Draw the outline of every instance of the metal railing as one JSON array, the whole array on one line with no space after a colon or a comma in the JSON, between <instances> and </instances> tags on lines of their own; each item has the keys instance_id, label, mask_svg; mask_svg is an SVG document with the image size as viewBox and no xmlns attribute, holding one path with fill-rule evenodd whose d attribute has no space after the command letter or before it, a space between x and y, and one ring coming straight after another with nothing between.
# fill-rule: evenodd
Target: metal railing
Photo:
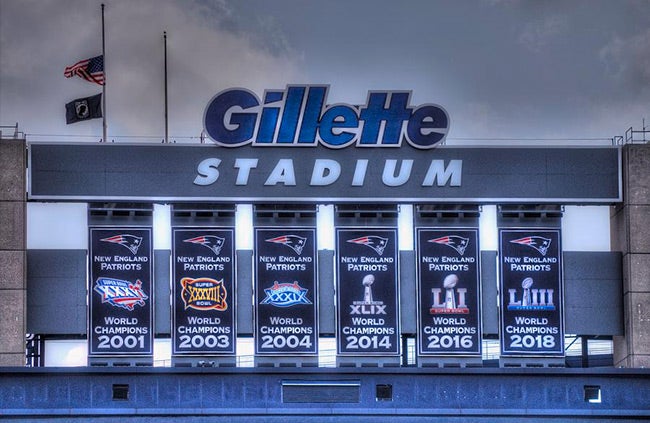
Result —
<instances>
[{"instance_id":1,"label":"metal railing","mask_svg":"<svg viewBox=\"0 0 650 423\"><path fill-rule=\"evenodd\" d=\"M25 134L21 131L18 130L18 124L17 122L14 126L8 125L0 125L0 139L25 139Z\"/></svg>"}]
</instances>

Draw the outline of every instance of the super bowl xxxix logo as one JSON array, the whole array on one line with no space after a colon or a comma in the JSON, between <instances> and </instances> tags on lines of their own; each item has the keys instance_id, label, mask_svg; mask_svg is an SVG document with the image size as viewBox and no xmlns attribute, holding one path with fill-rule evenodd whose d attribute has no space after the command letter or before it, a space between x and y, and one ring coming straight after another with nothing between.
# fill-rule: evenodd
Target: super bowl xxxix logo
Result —
<instances>
[{"instance_id":1,"label":"super bowl xxxix logo","mask_svg":"<svg viewBox=\"0 0 650 423\"><path fill-rule=\"evenodd\" d=\"M218 281L210 278L203 277L194 279L186 277L181 279L180 283L182 287L181 297L184 303L186 309L190 308L198 310L212 310L225 311L228 307L226 300L227 296L227 292L222 279Z\"/></svg>"},{"instance_id":2,"label":"super bowl xxxix logo","mask_svg":"<svg viewBox=\"0 0 650 423\"><path fill-rule=\"evenodd\" d=\"M297 281L290 283L280 283L276 280L272 287L264 289L266 297L261 302L261 304L267 304L282 308L302 304L313 304L307 297L308 289L302 288Z\"/></svg>"}]
</instances>

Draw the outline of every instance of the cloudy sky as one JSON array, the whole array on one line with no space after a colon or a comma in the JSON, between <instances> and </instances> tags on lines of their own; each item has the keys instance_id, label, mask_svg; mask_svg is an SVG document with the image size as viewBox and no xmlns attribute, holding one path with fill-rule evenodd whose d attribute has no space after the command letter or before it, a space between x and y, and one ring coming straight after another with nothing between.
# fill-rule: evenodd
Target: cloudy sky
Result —
<instances>
[{"instance_id":1,"label":"cloudy sky","mask_svg":"<svg viewBox=\"0 0 650 423\"><path fill-rule=\"evenodd\" d=\"M547 1L539 0L407 1L361 0L303 1L273 0L104 0L106 32L107 112L109 140L163 139L164 127L163 30L168 32L169 129L171 138L197 137L201 133L203 112L211 97L229 87L246 87L260 95L265 88L282 88L289 84L331 84L328 102L364 103L368 90L413 90L412 104L437 103L446 108L451 118L450 139L477 138L610 138L650 120L650 0L591 0ZM101 138L101 119L65 125L65 102L99 93L101 88L78 78L64 79L64 67L101 53L101 0L0 0L0 125L18 124L30 140L65 139L72 141Z\"/></svg>"}]
</instances>

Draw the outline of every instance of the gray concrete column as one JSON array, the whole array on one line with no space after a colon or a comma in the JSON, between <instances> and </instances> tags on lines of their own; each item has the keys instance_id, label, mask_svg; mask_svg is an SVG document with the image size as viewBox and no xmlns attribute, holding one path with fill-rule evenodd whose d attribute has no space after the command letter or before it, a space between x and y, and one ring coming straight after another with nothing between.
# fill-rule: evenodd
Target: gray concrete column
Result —
<instances>
[{"instance_id":1,"label":"gray concrete column","mask_svg":"<svg viewBox=\"0 0 650 423\"><path fill-rule=\"evenodd\" d=\"M650 144L628 144L623 147L623 186L624 200L622 204L612 207L610 220L612 247L613 251L621 251L623 255L623 289L625 336L614 337L614 366L634 368L650 367Z\"/></svg>"},{"instance_id":2,"label":"gray concrete column","mask_svg":"<svg viewBox=\"0 0 650 423\"><path fill-rule=\"evenodd\" d=\"M24 139L0 139L0 366L25 366L26 290L26 232L25 227L26 217L25 194L26 154Z\"/></svg>"}]
</instances>

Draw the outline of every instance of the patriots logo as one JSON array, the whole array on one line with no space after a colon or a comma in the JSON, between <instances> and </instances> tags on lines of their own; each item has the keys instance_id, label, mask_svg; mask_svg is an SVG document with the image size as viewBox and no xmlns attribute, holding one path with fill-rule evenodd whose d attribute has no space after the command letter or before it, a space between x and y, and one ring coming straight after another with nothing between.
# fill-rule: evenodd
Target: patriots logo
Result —
<instances>
[{"instance_id":1,"label":"patriots logo","mask_svg":"<svg viewBox=\"0 0 650 423\"><path fill-rule=\"evenodd\" d=\"M384 250L388 243L388 238L384 238L379 236L364 236L354 239L348 240L347 242L366 246L372 249L377 252L380 256L383 255Z\"/></svg>"},{"instance_id":2,"label":"patriots logo","mask_svg":"<svg viewBox=\"0 0 650 423\"><path fill-rule=\"evenodd\" d=\"M545 256L549 247L551 243L551 239L546 238L539 236L531 236L509 241L512 243L523 245L530 247L536 250Z\"/></svg>"},{"instance_id":3,"label":"patriots logo","mask_svg":"<svg viewBox=\"0 0 650 423\"><path fill-rule=\"evenodd\" d=\"M469 238L465 238L461 236L451 235L449 236L445 236L434 239L429 240L426 242L430 242L445 245L452 248L458 252L461 256L464 255L465 250L469 243Z\"/></svg>"},{"instance_id":4,"label":"patriots logo","mask_svg":"<svg viewBox=\"0 0 650 423\"><path fill-rule=\"evenodd\" d=\"M182 242L187 242L195 244L201 245L213 251L216 256L219 256L225 241L225 238L220 237L212 235L204 235L193 238L184 240Z\"/></svg>"},{"instance_id":5,"label":"patriots logo","mask_svg":"<svg viewBox=\"0 0 650 423\"><path fill-rule=\"evenodd\" d=\"M290 248L295 251L300 256L306 243L307 238L294 235L283 235L277 237L264 240L267 242L282 244Z\"/></svg>"},{"instance_id":6,"label":"patriots logo","mask_svg":"<svg viewBox=\"0 0 650 423\"><path fill-rule=\"evenodd\" d=\"M142 241L142 237L138 237L133 235L127 234L122 234L106 238L100 240L100 241L113 243L121 245L129 250L134 255L136 255Z\"/></svg>"}]
</instances>

